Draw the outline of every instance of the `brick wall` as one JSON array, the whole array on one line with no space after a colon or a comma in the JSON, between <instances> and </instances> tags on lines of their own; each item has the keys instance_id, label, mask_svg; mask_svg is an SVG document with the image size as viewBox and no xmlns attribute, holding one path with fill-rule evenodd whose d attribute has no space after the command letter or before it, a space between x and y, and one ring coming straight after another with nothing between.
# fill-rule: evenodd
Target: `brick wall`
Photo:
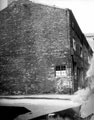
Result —
<instances>
[{"instance_id":1,"label":"brick wall","mask_svg":"<svg viewBox=\"0 0 94 120\"><path fill-rule=\"evenodd\" d=\"M51 93L55 93L56 91L55 84L56 86L55 79L55 67L56 65L66 63L70 68L70 44L68 36L68 19L66 10L42 5L29 2L19 1L21 2L16 2L8 6L7 8L0 12L0 94L20 94Z\"/></svg>"}]
</instances>

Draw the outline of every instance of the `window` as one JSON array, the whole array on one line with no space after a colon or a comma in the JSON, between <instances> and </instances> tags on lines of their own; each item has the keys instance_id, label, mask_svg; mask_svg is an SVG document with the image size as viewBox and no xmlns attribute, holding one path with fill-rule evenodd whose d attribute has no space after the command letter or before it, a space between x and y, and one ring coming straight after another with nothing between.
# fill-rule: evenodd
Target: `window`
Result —
<instances>
[{"instance_id":1,"label":"window","mask_svg":"<svg viewBox=\"0 0 94 120\"><path fill-rule=\"evenodd\" d=\"M66 76L66 66L64 65L58 65L58 67L57 65L55 69L56 73L56 77L62 77Z\"/></svg>"},{"instance_id":2,"label":"window","mask_svg":"<svg viewBox=\"0 0 94 120\"><path fill-rule=\"evenodd\" d=\"M88 57L88 63L92 62L91 61L91 57L89 55Z\"/></svg>"},{"instance_id":3,"label":"window","mask_svg":"<svg viewBox=\"0 0 94 120\"><path fill-rule=\"evenodd\" d=\"M57 66L56 67L56 71L65 70L66 70L66 66L64 65L59 66L61 65Z\"/></svg>"},{"instance_id":4,"label":"window","mask_svg":"<svg viewBox=\"0 0 94 120\"><path fill-rule=\"evenodd\" d=\"M73 39L73 48L76 52L76 42L74 38Z\"/></svg>"}]
</instances>

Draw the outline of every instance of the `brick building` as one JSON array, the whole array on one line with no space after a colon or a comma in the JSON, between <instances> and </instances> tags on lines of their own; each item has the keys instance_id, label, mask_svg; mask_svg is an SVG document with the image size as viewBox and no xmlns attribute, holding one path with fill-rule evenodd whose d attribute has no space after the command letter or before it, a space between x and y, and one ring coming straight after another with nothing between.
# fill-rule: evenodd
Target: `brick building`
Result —
<instances>
[{"instance_id":1,"label":"brick building","mask_svg":"<svg viewBox=\"0 0 94 120\"><path fill-rule=\"evenodd\" d=\"M0 12L0 94L33 94L56 93L72 93L80 88L84 87L84 81L85 75L89 65L88 60L92 55L92 51L84 35L80 29L71 10L67 9L62 9L34 3L30 1L24 0L19 0L21 1L16 1L12 3L5 9Z\"/></svg>"}]
</instances>

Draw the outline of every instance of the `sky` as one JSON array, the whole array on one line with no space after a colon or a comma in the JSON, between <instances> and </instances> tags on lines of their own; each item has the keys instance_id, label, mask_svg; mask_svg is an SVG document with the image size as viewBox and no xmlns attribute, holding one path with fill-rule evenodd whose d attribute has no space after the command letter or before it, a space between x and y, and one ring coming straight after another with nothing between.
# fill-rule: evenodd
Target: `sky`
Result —
<instances>
[{"instance_id":1,"label":"sky","mask_svg":"<svg viewBox=\"0 0 94 120\"><path fill-rule=\"evenodd\" d=\"M52 5L53 7L53 5L57 7L63 8L67 8L71 9L81 29L84 34L89 33L94 33L94 17L93 13L94 9L94 0L31 0L31 1L40 3L48 5ZM2 9L6 7L7 5L7 0L0 0L0 9Z\"/></svg>"}]
</instances>

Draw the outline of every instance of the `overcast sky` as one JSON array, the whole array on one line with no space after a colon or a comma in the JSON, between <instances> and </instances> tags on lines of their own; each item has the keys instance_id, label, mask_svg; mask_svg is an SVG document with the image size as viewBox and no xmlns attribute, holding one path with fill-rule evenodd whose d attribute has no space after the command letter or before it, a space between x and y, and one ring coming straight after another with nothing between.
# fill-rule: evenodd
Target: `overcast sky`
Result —
<instances>
[{"instance_id":1,"label":"overcast sky","mask_svg":"<svg viewBox=\"0 0 94 120\"><path fill-rule=\"evenodd\" d=\"M72 10L77 21L83 33L94 33L94 12L93 14L94 10L94 0L32 0L32 1L45 4L50 5L54 5L61 8L68 8ZM2 8L6 6L7 4L7 0L0 0L0 7Z\"/></svg>"}]
</instances>

